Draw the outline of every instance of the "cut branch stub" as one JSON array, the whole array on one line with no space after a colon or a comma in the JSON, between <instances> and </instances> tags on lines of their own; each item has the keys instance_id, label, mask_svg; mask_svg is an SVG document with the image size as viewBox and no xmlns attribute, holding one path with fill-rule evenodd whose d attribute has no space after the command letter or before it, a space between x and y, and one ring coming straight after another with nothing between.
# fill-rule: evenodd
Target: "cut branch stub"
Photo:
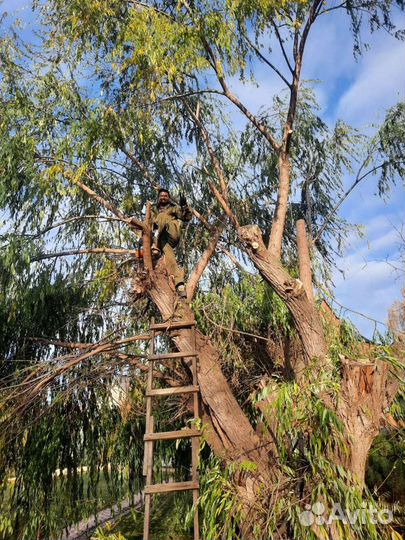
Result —
<instances>
[{"instance_id":1,"label":"cut branch stub","mask_svg":"<svg viewBox=\"0 0 405 540\"><path fill-rule=\"evenodd\" d=\"M342 457L342 462L362 486L364 482L366 464L369 451L373 440L385 423L385 414L396 394L398 387L397 381L390 374L390 365L386 362L379 360L373 362L365 361L356 361L340 356L342 367L341 389L336 410L337 415L344 424L349 452L347 457Z\"/></svg>"}]
</instances>

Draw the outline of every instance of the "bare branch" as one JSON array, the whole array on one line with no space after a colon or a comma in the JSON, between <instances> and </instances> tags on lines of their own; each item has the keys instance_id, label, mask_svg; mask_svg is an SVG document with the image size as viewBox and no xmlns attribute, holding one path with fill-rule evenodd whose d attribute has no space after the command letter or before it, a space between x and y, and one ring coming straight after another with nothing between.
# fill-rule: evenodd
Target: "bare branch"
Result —
<instances>
[{"instance_id":1,"label":"bare branch","mask_svg":"<svg viewBox=\"0 0 405 540\"><path fill-rule=\"evenodd\" d=\"M292 75L294 73L294 69L292 67L288 57L284 46L284 42L277 26L273 21L272 25L275 31L281 50L284 58L289 69Z\"/></svg>"},{"instance_id":2,"label":"bare branch","mask_svg":"<svg viewBox=\"0 0 405 540\"><path fill-rule=\"evenodd\" d=\"M136 255L137 251L136 250L113 248L88 248L90 249L74 250L70 250L52 253L45 253L31 258L31 262L36 262L47 259L59 257L77 255L100 254L126 255Z\"/></svg>"},{"instance_id":3,"label":"bare branch","mask_svg":"<svg viewBox=\"0 0 405 540\"><path fill-rule=\"evenodd\" d=\"M251 275L255 275L247 270L230 251L222 247L221 246L220 251L223 253L228 257L233 264L243 272Z\"/></svg>"},{"instance_id":4,"label":"bare branch","mask_svg":"<svg viewBox=\"0 0 405 540\"><path fill-rule=\"evenodd\" d=\"M156 101L157 103L162 102L170 101L172 100L181 99L197 95L210 94L215 94L223 96L224 94L222 91L213 89L207 89L205 90L199 90L187 92L182 94L178 94L162 98Z\"/></svg>"},{"instance_id":5,"label":"bare branch","mask_svg":"<svg viewBox=\"0 0 405 540\"><path fill-rule=\"evenodd\" d=\"M316 243L320 239L332 217L336 212L342 204L348 197L357 185L359 185L363 179L364 179L368 176L384 166L384 163L374 167L359 177L364 165L364 161L358 172L355 180L349 188L339 200L329 213L325 219L315 238L313 239L313 243Z\"/></svg>"},{"instance_id":6,"label":"bare branch","mask_svg":"<svg viewBox=\"0 0 405 540\"><path fill-rule=\"evenodd\" d=\"M311 27L313 23L319 14L319 11L323 4L323 0L314 0L313 4L312 4L308 18L303 31L299 46L299 54L302 62L302 59L307 38Z\"/></svg>"},{"instance_id":7,"label":"bare branch","mask_svg":"<svg viewBox=\"0 0 405 540\"><path fill-rule=\"evenodd\" d=\"M209 181L208 184L210 188L211 191L217 200L221 205L225 213L229 218L235 226L238 229L240 225L235 215L232 211L229 206L216 187L213 182Z\"/></svg>"},{"instance_id":8,"label":"bare branch","mask_svg":"<svg viewBox=\"0 0 405 540\"><path fill-rule=\"evenodd\" d=\"M100 343L69 342L68 342L42 337L30 337L29 340L30 341L52 345L56 347L66 348L71 349L79 349L90 350L96 347L100 347ZM140 334L142 335L133 336L116 340L110 340L108 343L113 347L117 347L139 341L147 341L151 339L150 334Z\"/></svg>"},{"instance_id":9,"label":"bare branch","mask_svg":"<svg viewBox=\"0 0 405 540\"><path fill-rule=\"evenodd\" d=\"M247 35L244 35L244 37L248 43L250 47L254 50L258 57L272 69L283 81L289 88L291 88L291 84L284 76L278 68L263 55L259 48L255 46L255 44L251 41Z\"/></svg>"},{"instance_id":10,"label":"bare branch","mask_svg":"<svg viewBox=\"0 0 405 540\"><path fill-rule=\"evenodd\" d=\"M218 242L225 227L224 223L220 220L213 228L212 235L208 244L208 245L195 266L187 283L187 295L189 302L193 299L199 281L201 276L215 252Z\"/></svg>"},{"instance_id":11,"label":"bare branch","mask_svg":"<svg viewBox=\"0 0 405 540\"><path fill-rule=\"evenodd\" d=\"M123 222L120 218L108 216L88 215L84 215L82 216L76 216L68 218L44 228L38 232L33 234L25 234L24 236L32 238L36 238L45 234L52 230L63 226L76 221L96 220L108 222L112 221Z\"/></svg>"}]
</instances>

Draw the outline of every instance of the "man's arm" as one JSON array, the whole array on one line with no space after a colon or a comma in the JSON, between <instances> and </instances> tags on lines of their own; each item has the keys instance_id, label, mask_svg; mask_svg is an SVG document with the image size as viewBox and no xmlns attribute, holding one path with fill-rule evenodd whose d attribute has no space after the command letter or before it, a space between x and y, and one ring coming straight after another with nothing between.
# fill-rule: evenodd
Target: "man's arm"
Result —
<instances>
[{"instance_id":1,"label":"man's arm","mask_svg":"<svg viewBox=\"0 0 405 540\"><path fill-rule=\"evenodd\" d=\"M183 193L180 193L179 204L180 202L181 212L181 219L186 222L189 222L192 218L192 213L188 205L187 206L187 202L186 198Z\"/></svg>"}]
</instances>

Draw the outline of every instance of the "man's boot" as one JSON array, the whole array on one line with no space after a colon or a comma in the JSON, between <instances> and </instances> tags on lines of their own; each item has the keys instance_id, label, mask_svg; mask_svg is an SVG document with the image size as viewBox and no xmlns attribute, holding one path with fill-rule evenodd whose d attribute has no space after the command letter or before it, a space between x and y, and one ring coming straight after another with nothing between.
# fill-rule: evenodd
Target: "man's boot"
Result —
<instances>
[{"instance_id":1,"label":"man's boot","mask_svg":"<svg viewBox=\"0 0 405 540\"><path fill-rule=\"evenodd\" d=\"M188 298L187 297L186 289L184 283L181 283L176 286L177 295L178 294L180 298L184 299Z\"/></svg>"},{"instance_id":2,"label":"man's boot","mask_svg":"<svg viewBox=\"0 0 405 540\"><path fill-rule=\"evenodd\" d=\"M152 244L151 249L152 258L155 259L159 258L161 255L161 251L157 246L153 245Z\"/></svg>"},{"instance_id":3,"label":"man's boot","mask_svg":"<svg viewBox=\"0 0 405 540\"><path fill-rule=\"evenodd\" d=\"M159 237L157 229L155 229L152 234L152 243L151 250L152 258L155 259L159 258L161 255L161 251L158 246L158 237Z\"/></svg>"}]
</instances>

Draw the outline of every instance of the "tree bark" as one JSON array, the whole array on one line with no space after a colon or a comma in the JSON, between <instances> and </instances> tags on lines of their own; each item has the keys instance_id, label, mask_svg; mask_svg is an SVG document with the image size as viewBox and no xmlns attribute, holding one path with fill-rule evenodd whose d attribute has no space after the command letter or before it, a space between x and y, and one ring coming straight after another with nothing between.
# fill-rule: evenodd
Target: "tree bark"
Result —
<instances>
[{"instance_id":1,"label":"tree bark","mask_svg":"<svg viewBox=\"0 0 405 540\"><path fill-rule=\"evenodd\" d=\"M268 249L269 253L274 257L279 259L281 257L283 236L288 205L288 201L290 186L290 178L291 166L289 156L287 152L281 151L278 158L279 176L279 184L277 200L271 228Z\"/></svg>"},{"instance_id":2,"label":"tree bark","mask_svg":"<svg viewBox=\"0 0 405 540\"><path fill-rule=\"evenodd\" d=\"M347 438L346 442L349 450L348 456L341 456L341 462L353 475L360 488L364 486L366 466L368 454L373 441L385 423L385 412L391 404L398 390L398 384L389 373L389 364L380 360L374 362L362 361L356 361L341 357L342 365L342 371L341 390L339 394L339 400L336 406L336 413L344 425Z\"/></svg>"},{"instance_id":3,"label":"tree bark","mask_svg":"<svg viewBox=\"0 0 405 540\"><path fill-rule=\"evenodd\" d=\"M314 302L312 279L311 263L306 230L305 219L301 219L296 221L296 235L299 266L300 278L302 282L309 301L313 304Z\"/></svg>"}]
</instances>

